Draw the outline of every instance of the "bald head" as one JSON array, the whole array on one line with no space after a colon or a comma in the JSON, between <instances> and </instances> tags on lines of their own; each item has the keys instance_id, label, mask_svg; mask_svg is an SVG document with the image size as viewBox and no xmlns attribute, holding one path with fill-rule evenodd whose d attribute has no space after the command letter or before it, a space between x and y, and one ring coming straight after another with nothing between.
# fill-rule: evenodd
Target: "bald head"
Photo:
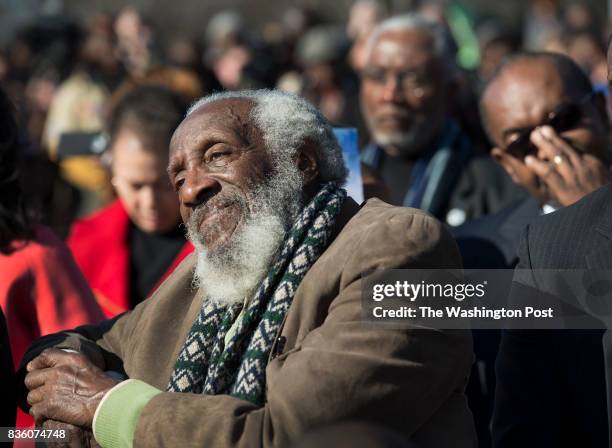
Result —
<instances>
[{"instance_id":1,"label":"bald head","mask_svg":"<svg viewBox=\"0 0 612 448\"><path fill-rule=\"evenodd\" d=\"M495 137L491 134L490 119L491 112L489 107L494 103L502 103L511 102L504 107L517 107L517 103L525 103L520 106L527 109L536 97L544 95L571 101L578 101L593 90L590 80L580 67L568 57L560 54L544 52L536 52L534 53L520 53L506 60L492 75L484 89L481 98L481 115L485 129L491 140L495 142Z\"/></svg>"}]
</instances>

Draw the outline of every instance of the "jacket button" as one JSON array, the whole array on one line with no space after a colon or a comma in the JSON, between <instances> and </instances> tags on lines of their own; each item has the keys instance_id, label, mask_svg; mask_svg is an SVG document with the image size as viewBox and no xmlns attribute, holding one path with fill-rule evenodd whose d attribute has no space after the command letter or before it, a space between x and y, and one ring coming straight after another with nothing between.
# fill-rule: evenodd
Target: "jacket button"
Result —
<instances>
[{"instance_id":1,"label":"jacket button","mask_svg":"<svg viewBox=\"0 0 612 448\"><path fill-rule=\"evenodd\" d=\"M275 358L281 354L283 353L285 347L286 341L286 337L282 336L279 336L276 340L276 345L273 354L273 358Z\"/></svg>"}]
</instances>

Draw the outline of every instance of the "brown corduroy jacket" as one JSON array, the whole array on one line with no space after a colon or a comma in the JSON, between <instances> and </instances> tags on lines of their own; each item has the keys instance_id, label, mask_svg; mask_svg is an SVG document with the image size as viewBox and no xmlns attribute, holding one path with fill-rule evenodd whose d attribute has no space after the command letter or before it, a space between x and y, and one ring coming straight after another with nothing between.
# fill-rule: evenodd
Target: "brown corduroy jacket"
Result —
<instances>
[{"instance_id":1,"label":"brown corduroy jacket","mask_svg":"<svg viewBox=\"0 0 612 448\"><path fill-rule=\"evenodd\" d=\"M227 395L213 396L164 392L154 397L145 407L139 419L133 447L288 447L310 428L342 420L360 420L390 427L413 439L419 447L476 447L472 418L464 392L472 361L471 334L466 331L443 331L425 328L389 329L362 320L361 292L362 274L387 269L418 268L456 268L461 266L460 256L454 241L438 221L419 210L390 206L374 198L360 208L349 198L339 216L333 242L310 269L300 284L279 335L284 347L274 347L266 371L267 385L265 406L260 407ZM89 326L43 339L29 350L28 359L48 345L83 351L102 369L113 370L123 368L129 377L139 379L165 391L177 357L202 304L203 292L192 289L194 257L190 255L150 298L131 311L98 326Z\"/></svg>"}]
</instances>

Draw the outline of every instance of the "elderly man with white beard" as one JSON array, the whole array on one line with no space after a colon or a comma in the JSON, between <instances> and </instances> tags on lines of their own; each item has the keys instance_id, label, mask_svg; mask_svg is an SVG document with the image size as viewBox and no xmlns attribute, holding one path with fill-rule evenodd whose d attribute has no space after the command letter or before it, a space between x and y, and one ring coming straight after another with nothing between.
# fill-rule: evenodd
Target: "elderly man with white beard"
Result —
<instances>
[{"instance_id":1,"label":"elderly man with white beard","mask_svg":"<svg viewBox=\"0 0 612 448\"><path fill-rule=\"evenodd\" d=\"M422 447L475 447L473 422L463 393L472 360L471 336L466 332L437 330L415 326L404 330L375 325L362 320L362 276L397 268L458 268L461 262L455 243L438 221L419 210L394 207L374 199L359 207L341 187L347 175L341 152L328 123L315 108L300 98L274 91L220 93L197 101L175 132L170 145L169 177L180 199L181 215L196 249L160 287L148 301L108 322L42 338L29 349L22 370L29 393L21 393L39 426L89 431L102 447L199 446L288 447L310 429L348 419L380 424L401 432ZM125 373L123 381L110 372Z\"/></svg>"}]
</instances>

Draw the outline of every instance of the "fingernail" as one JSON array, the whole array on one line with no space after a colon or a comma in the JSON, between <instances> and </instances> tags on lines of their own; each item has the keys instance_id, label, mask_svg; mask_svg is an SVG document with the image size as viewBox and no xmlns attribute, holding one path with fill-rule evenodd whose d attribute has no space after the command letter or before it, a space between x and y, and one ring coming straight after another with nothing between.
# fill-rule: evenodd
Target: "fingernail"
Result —
<instances>
[{"instance_id":1,"label":"fingernail","mask_svg":"<svg viewBox=\"0 0 612 448\"><path fill-rule=\"evenodd\" d=\"M539 129L543 136L547 138L551 138L553 135L553 131L551 127L549 126L544 126L540 128Z\"/></svg>"},{"instance_id":2,"label":"fingernail","mask_svg":"<svg viewBox=\"0 0 612 448\"><path fill-rule=\"evenodd\" d=\"M526 165L531 165L534 161L534 157L530 155L531 156L526 156L524 160Z\"/></svg>"}]
</instances>

